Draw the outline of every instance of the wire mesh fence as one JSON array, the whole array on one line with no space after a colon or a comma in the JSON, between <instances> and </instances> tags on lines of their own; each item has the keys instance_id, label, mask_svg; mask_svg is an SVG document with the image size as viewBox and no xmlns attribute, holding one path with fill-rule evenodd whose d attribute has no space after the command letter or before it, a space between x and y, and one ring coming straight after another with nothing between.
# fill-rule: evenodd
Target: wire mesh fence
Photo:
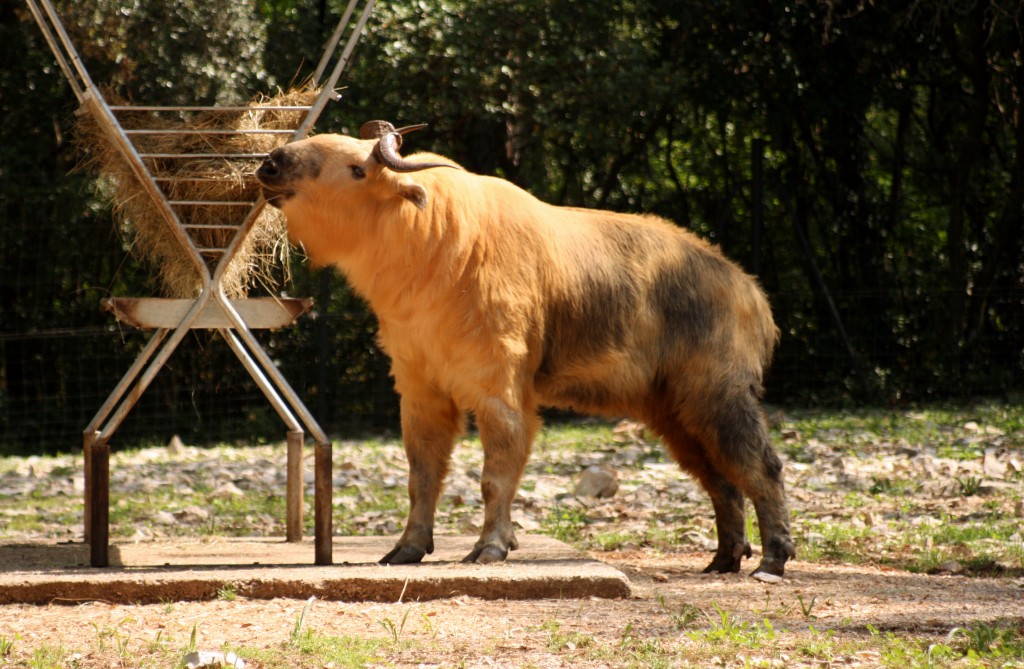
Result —
<instances>
[{"instance_id":1,"label":"wire mesh fence","mask_svg":"<svg viewBox=\"0 0 1024 669\"><path fill-rule=\"evenodd\" d=\"M0 186L0 314L0 453L80 449L83 430L146 341L147 333L120 326L99 308L103 297L148 294L150 276L112 230L109 213L83 204L82 191L91 186L86 177L60 173L48 184L19 178L17 169L8 169ZM809 404L854 402L879 404L993 397L1019 401L1024 383L1024 286L1008 281L987 287L968 303L981 327L966 333L943 320L951 290L940 286L895 284L871 289L814 282L792 267L767 255L761 270L783 336L766 384L768 402ZM259 339L322 426L335 437L368 430L398 430L398 403L388 374L389 362L375 345L375 319L331 270L312 270L296 258L289 293L317 300L311 312L290 329L257 333ZM229 442L249 443L285 437L272 409L214 332L190 332L114 438L114 447L146 443L164 443L175 434L192 443ZM786 237L770 229L765 243L781 249Z\"/></svg>"},{"instance_id":2,"label":"wire mesh fence","mask_svg":"<svg viewBox=\"0 0 1024 669\"><path fill-rule=\"evenodd\" d=\"M767 381L767 402L809 404L852 402L887 404L955 398L992 397L1015 400L1024 386L1024 351L1005 347L997 334L979 335L970 355L959 349L936 355L933 349L904 342L891 351L892 338L853 337L852 351L835 331L813 332L795 328L785 332ZM145 333L120 327L96 305L96 324L62 324L63 315L53 310L31 324L5 319L0 338L0 452L36 452L79 448L83 429L146 340ZM398 402L388 374L389 362L374 344L374 320L336 277L328 277L314 313L289 330L260 334L261 341L323 427L335 436L349 436L367 431L398 431ZM190 443L257 443L284 439L281 425L256 386L213 332L193 331L134 408L115 439L115 446L164 443L175 434ZM805 295L774 295L775 301L790 305ZM857 314L846 314L845 327L858 332ZM1024 300L1024 290L1013 291L1013 299ZM960 382L953 385L950 374L956 374Z\"/></svg>"}]
</instances>

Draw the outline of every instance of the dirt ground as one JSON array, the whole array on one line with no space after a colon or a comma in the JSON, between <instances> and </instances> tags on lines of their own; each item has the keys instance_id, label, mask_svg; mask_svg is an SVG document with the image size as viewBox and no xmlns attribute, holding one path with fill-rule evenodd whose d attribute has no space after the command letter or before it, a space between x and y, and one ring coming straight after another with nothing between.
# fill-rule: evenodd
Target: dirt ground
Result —
<instances>
[{"instance_id":1,"label":"dirt ground","mask_svg":"<svg viewBox=\"0 0 1024 669\"><path fill-rule=\"evenodd\" d=\"M663 553L646 551L599 552L591 555L622 570L630 579L634 596L620 599L546 599L535 601L492 601L463 597L422 602L366 603L314 601L304 620L305 626L321 635L382 640L375 662L388 666L494 666L577 667L622 666L629 643L659 644L662 650L676 649L694 665L759 666L882 666L878 651L857 643L870 635L869 627L944 641L955 627L968 627L974 622L1024 621L1024 580L917 574L875 568L792 562L784 582L768 586L742 575L700 575L708 556L702 553ZM23 644L60 643L70 649L87 648L70 666L123 666L105 663L115 647L129 654L149 652L161 642L170 648L184 648L195 628L199 648L272 648L287 643L306 602L293 599L251 600L241 599L206 602L181 602L130 606L94 601L71 605L0 607L0 637L19 638ZM721 622L720 611L728 612L736 625L762 625L766 619L778 634L775 640L735 655L716 654L714 647L686 635L689 630L704 630ZM821 630L831 630L830 658L809 657L807 649ZM597 651L602 648L614 649L610 656Z\"/></svg>"},{"instance_id":2,"label":"dirt ground","mask_svg":"<svg viewBox=\"0 0 1024 669\"><path fill-rule=\"evenodd\" d=\"M618 599L558 598L518 601L459 596L427 601L361 602L313 601L296 598L260 600L225 595L213 601L123 605L103 601L0 606L0 667L178 667L194 632L198 649L237 650L252 668L379 666L416 667L795 667L964 666L953 661L932 665L932 651L981 623L1015 630L1016 639L1024 639L1024 582L1018 556L978 562L976 552L942 553L941 562L928 567L934 528L950 525L963 530L996 518L1007 527L996 549L1018 551L1023 517L1020 436L962 421L951 426L940 425L914 442L872 432L782 432L794 529L803 558L789 563L784 581L771 585L748 578L758 559L757 550L740 575L702 575L709 560L713 527L704 494L638 434L615 431L614 448L580 449L577 438L557 433L540 441L513 514L523 533L549 531L559 512L582 518L574 543L613 550L592 550L588 556L620 569L630 581L633 596ZM283 489L281 449L210 450L190 448L128 452L115 462L113 485L135 499L172 489L182 508L170 505L130 540L143 542L167 536L183 536L209 522L206 510L229 485L242 485L247 499ZM336 488L350 494L336 499L350 534L395 534L396 512L380 512L391 497L404 495L404 461L400 445L387 443L370 450L355 442L338 445ZM15 461L0 477L0 493L12 499L78 496L74 460ZM454 534L473 536L478 497L479 448L462 448L439 513L440 524ZM593 464L618 470L620 490L608 500L577 500L570 492L579 473ZM7 533L8 542L33 539L80 540L78 528L64 527L56 514L13 507L5 512L12 523L27 512L44 518L36 529ZM356 655L320 651L305 653L288 644L301 617L303 629ZM822 550L842 528L854 528L846 545L856 558L848 561ZM68 652L62 664L31 663L33 649L58 645ZM1018 653L1007 661L986 659L970 667L1024 666ZM918 662L893 650L900 640L916 645ZM977 458L950 458L949 447L977 449ZM257 536L271 535L251 512L247 519ZM3 640L14 640L12 652L3 657ZM917 565L916 573L884 565Z\"/></svg>"}]
</instances>

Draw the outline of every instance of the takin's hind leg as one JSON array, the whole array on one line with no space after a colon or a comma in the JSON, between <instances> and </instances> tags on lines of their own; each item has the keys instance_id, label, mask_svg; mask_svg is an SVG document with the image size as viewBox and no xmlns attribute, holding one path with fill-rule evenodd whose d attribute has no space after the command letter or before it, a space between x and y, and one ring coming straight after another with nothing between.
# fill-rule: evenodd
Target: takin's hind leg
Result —
<instances>
[{"instance_id":1,"label":"takin's hind leg","mask_svg":"<svg viewBox=\"0 0 1024 669\"><path fill-rule=\"evenodd\" d=\"M715 472L711 480L705 481L704 485L711 498L716 517L716 529L718 537L718 546L712 562L704 569L704 573L735 573L740 571L742 559L752 557L752 549L745 535L745 500L741 492Z\"/></svg>"},{"instance_id":2,"label":"takin's hind leg","mask_svg":"<svg viewBox=\"0 0 1024 669\"><path fill-rule=\"evenodd\" d=\"M782 462L769 444L762 454L762 470L748 477L750 490L757 491L750 494L756 513L762 541L762 559L752 576L767 575L773 577L783 577L786 560L797 557L790 533L788 511L781 474Z\"/></svg>"},{"instance_id":3,"label":"takin's hind leg","mask_svg":"<svg viewBox=\"0 0 1024 669\"><path fill-rule=\"evenodd\" d=\"M664 431L664 438L671 454L683 470L692 475L708 493L714 509L718 544L714 558L703 573L735 573L740 571L742 558L752 556L752 549L746 538L745 501L742 493L715 470L709 461L700 443L676 430Z\"/></svg>"},{"instance_id":4,"label":"takin's hind leg","mask_svg":"<svg viewBox=\"0 0 1024 669\"><path fill-rule=\"evenodd\" d=\"M771 577L783 577L785 563L796 555L790 532L788 511L782 474L782 463L771 444L763 415L752 392L745 392L732 401L724 401L716 418L717 447L711 455L716 468L734 486L751 500L756 511L762 546L762 559L752 575L767 575Z\"/></svg>"}]
</instances>

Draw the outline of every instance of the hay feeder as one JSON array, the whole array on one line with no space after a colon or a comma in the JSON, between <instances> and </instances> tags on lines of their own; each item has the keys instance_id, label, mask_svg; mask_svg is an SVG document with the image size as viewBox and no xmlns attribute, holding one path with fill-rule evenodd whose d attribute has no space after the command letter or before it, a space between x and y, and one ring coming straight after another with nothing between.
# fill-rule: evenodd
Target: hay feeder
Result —
<instances>
[{"instance_id":1,"label":"hay feeder","mask_svg":"<svg viewBox=\"0 0 1024 669\"><path fill-rule=\"evenodd\" d=\"M83 109L78 141L91 147L90 164L105 179L123 228L131 234L133 248L156 270L163 297L111 298L103 303L121 322L154 331L144 348L84 431L85 489L85 531L92 567L109 565L109 440L190 329L213 329L219 332L287 426L287 541L302 542L303 493L302 458L306 429L315 443L314 562L319 565L332 564L331 442L253 335L252 329L287 327L312 304L306 299L247 296L252 284L264 282L286 262L284 226L275 210L267 208L252 177L253 168L273 147L305 137L329 101L376 1L350 0L308 86L303 89L233 107L157 107L110 102L92 80L50 0L26 0L30 10Z\"/></svg>"}]
</instances>

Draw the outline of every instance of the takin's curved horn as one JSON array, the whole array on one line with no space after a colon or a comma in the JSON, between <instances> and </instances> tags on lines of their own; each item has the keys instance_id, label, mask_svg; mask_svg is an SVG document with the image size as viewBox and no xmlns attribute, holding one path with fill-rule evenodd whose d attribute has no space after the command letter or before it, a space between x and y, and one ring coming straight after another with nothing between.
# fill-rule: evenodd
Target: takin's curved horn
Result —
<instances>
[{"instance_id":1,"label":"takin's curved horn","mask_svg":"<svg viewBox=\"0 0 1024 669\"><path fill-rule=\"evenodd\" d=\"M379 139L372 154L383 165L396 172L411 172L440 167L446 167L457 168L457 166L449 163L430 162L420 163L411 162L399 155L398 151L402 143L402 135L427 127L427 124L417 124L396 129L392 124L386 121L371 121L364 124L360 129L360 138L365 139Z\"/></svg>"},{"instance_id":2,"label":"takin's curved horn","mask_svg":"<svg viewBox=\"0 0 1024 669\"><path fill-rule=\"evenodd\" d=\"M428 127L428 123L416 124L396 129L390 122L379 120L375 120L364 123L360 129L360 139L379 139L387 134L396 132L402 135ZM401 140L397 144L401 146Z\"/></svg>"},{"instance_id":3,"label":"takin's curved horn","mask_svg":"<svg viewBox=\"0 0 1024 669\"><path fill-rule=\"evenodd\" d=\"M360 129L360 138L365 140L368 139L378 139L382 137L386 134L396 132L395 127L389 122L381 120L375 120L364 123Z\"/></svg>"}]
</instances>

